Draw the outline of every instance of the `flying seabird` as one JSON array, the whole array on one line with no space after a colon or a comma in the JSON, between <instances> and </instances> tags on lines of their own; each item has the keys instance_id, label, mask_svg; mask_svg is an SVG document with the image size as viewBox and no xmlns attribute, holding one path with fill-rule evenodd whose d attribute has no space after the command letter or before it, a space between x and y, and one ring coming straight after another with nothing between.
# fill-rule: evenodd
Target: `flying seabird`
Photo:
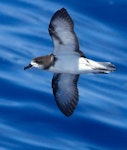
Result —
<instances>
[{"instance_id":1,"label":"flying seabird","mask_svg":"<svg viewBox=\"0 0 127 150\"><path fill-rule=\"evenodd\" d=\"M53 42L54 48L53 52L51 54L44 56L42 56L32 59L29 65L25 67L24 66L24 70L29 68L34 67L53 72L54 74L52 81L52 86L53 92L55 99L57 105L63 114L67 116L71 116L74 111L78 102L78 98L79 98L77 85L80 74L91 73L99 74L102 73L109 73L116 70L115 66L109 62L99 62L89 59L88 60L81 50L80 52L78 39L74 31L74 24L71 17L70 16L65 8L63 8L59 10L52 16L49 26L48 30Z\"/></svg>"}]
</instances>

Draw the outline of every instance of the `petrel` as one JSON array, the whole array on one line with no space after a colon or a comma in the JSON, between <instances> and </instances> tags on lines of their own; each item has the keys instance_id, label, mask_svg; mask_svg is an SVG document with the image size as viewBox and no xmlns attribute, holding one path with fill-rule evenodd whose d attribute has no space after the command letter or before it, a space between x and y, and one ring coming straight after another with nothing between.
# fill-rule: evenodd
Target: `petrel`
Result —
<instances>
[{"instance_id":1,"label":"petrel","mask_svg":"<svg viewBox=\"0 0 127 150\"><path fill-rule=\"evenodd\" d=\"M51 19L48 30L53 42L54 48L53 52L51 54L44 56L37 57L31 60L30 64L28 66L24 67L24 70L29 68L34 67L53 72L54 74L52 81L52 88L56 103L62 113L67 116L71 116L74 111L78 102L79 97L78 92L77 84L79 79L80 74L91 73L99 74L102 73L109 73L116 70L115 66L109 62L99 62L89 59L86 58L86 57L80 49L78 39L75 32L74 31L74 24L72 19L65 8L63 8L55 12Z\"/></svg>"}]
</instances>

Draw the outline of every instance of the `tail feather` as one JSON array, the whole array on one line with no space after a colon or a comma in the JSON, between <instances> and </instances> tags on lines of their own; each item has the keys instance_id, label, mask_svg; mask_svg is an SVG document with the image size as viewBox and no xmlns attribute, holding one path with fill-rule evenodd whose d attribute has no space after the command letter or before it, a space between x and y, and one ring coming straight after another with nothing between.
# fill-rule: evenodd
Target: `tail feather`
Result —
<instances>
[{"instance_id":1,"label":"tail feather","mask_svg":"<svg viewBox=\"0 0 127 150\"><path fill-rule=\"evenodd\" d=\"M116 69L115 65L111 64L113 63L107 62L98 62L93 60L87 59L89 63L93 70L93 73L109 73L115 71Z\"/></svg>"},{"instance_id":2,"label":"tail feather","mask_svg":"<svg viewBox=\"0 0 127 150\"><path fill-rule=\"evenodd\" d=\"M96 67L95 70L98 70L97 73L109 73L115 71L116 69L115 65L111 64L113 63L107 62L98 62L99 65L97 69Z\"/></svg>"}]
</instances>

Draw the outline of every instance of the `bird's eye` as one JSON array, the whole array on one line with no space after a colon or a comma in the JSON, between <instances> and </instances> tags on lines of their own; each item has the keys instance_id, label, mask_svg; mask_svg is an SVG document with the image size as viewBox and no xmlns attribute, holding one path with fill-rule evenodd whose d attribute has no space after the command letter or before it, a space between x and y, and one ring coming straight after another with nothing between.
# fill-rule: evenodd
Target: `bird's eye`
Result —
<instances>
[{"instance_id":1,"label":"bird's eye","mask_svg":"<svg viewBox=\"0 0 127 150\"><path fill-rule=\"evenodd\" d=\"M37 63L39 63L39 61L37 60L34 61Z\"/></svg>"}]
</instances>

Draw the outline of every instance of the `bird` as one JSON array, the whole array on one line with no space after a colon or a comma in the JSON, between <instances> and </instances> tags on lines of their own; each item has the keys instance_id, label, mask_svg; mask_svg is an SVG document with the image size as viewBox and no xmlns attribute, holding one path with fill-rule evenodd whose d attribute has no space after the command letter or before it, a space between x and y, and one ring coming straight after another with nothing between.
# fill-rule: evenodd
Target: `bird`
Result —
<instances>
[{"instance_id":1,"label":"bird","mask_svg":"<svg viewBox=\"0 0 127 150\"><path fill-rule=\"evenodd\" d=\"M65 8L61 8L55 12L50 21L48 29L49 33L50 37L51 36L54 47L53 52L45 56L41 56L39 57L33 58L30 62L25 68L24 66L24 70L33 67L49 71L54 73L52 80L52 88L55 100L58 107L63 114L68 117L72 115L77 105L79 100L79 96L78 87L77 87L80 74L92 73L95 74L106 74L115 71L116 69L115 65L114 65L110 62L101 62L95 61L91 59L88 59L85 55L80 49L78 39L76 34L74 30L74 23L71 17Z\"/></svg>"}]
</instances>

